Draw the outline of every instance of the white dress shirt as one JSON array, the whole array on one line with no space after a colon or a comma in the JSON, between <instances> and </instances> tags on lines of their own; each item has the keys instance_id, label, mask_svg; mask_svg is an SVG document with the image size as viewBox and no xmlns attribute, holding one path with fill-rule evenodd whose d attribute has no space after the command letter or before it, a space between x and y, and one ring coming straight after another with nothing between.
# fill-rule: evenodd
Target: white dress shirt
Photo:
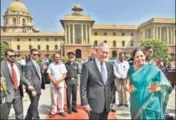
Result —
<instances>
[{"instance_id":1,"label":"white dress shirt","mask_svg":"<svg viewBox=\"0 0 176 120\"><path fill-rule=\"evenodd\" d=\"M124 60L121 62L120 60L116 60L114 63L114 75L115 75L117 79L123 79L127 78L127 75L129 67L129 63L125 60Z\"/></svg>"},{"instance_id":2,"label":"white dress shirt","mask_svg":"<svg viewBox=\"0 0 176 120\"><path fill-rule=\"evenodd\" d=\"M17 76L18 86L20 85L20 72L18 68L15 63L12 64L15 66L13 66ZM11 63L7 61L7 63L9 70L12 76L11 66Z\"/></svg>"},{"instance_id":3,"label":"white dress shirt","mask_svg":"<svg viewBox=\"0 0 176 120\"><path fill-rule=\"evenodd\" d=\"M101 62L96 58L95 57L95 61L100 73L101 73ZM105 71L106 80L107 78L108 75L107 74L107 68L105 62L103 62L103 66Z\"/></svg>"}]
</instances>

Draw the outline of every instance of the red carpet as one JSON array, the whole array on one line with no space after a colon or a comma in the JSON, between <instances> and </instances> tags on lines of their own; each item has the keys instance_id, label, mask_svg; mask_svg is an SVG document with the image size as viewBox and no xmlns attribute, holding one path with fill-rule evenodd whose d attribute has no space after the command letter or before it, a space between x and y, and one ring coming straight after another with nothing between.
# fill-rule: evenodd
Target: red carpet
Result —
<instances>
[{"instance_id":1,"label":"red carpet","mask_svg":"<svg viewBox=\"0 0 176 120\"><path fill-rule=\"evenodd\" d=\"M64 117L60 116L62 115L56 114L54 117L50 118L50 114L49 112L46 118L47 119L88 119L88 115L87 114L82 108L80 105L80 93L78 88L77 99L77 104L78 112L76 113L72 112L72 114L68 114L67 111L67 109L66 105L65 106L64 105L64 110L66 114L66 116ZM117 118L114 113L111 112L108 117L108 119L117 119ZM65 104L66 104L66 95L65 93Z\"/></svg>"},{"instance_id":2,"label":"red carpet","mask_svg":"<svg viewBox=\"0 0 176 120\"><path fill-rule=\"evenodd\" d=\"M52 118L50 118L50 117L49 113L46 119L84 119L88 119L88 116L86 112L82 109L80 105L78 105L78 113L76 113L72 112L72 114L68 114L67 113L68 112L64 112L66 113L66 116L64 117L63 117L58 114L57 114ZM108 117L108 119L117 119L114 113L110 113ZM65 111L68 111L66 109L65 109ZM66 108L66 106L64 107Z\"/></svg>"}]
</instances>

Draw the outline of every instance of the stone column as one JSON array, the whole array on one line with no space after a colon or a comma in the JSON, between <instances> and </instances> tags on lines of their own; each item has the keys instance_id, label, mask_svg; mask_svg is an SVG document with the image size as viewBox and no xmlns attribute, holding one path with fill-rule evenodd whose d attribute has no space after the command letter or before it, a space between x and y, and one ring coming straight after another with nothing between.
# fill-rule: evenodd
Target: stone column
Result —
<instances>
[{"instance_id":1,"label":"stone column","mask_svg":"<svg viewBox=\"0 0 176 120\"><path fill-rule=\"evenodd\" d=\"M73 40L73 44L75 44L75 24L71 24L73 25L73 32L72 30L73 36L72 34Z\"/></svg>"},{"instance_id":2,"label":"stone column","mask_svg":"<svg viewBox=\"0 0 176 120\"><path fill-rule=\"evenodd\" d=\"M81 25L81 44L83 44L83 38L84 36L83 33L84 35L83 30L83 22Z\"/></svg>"},{"instance_id":3,"label":"stone column","mask_svg":"<svg viewBox=\"0 0 176 120\"><path fill-rule=\"evenodd\" d=\"M65 35L65 41L67 45L68 35L67 33L69 33L67 31L68 27L67 29L67 24L65 24L65 31L64 29Z\"/></svg>"},{"instance_id":4,"label":"stone column","mask_svg":"<svg viewBox=\"0 0 176 120\"><path fill-rule=\"evenodd\" d=\"M168 46L169 44L169 27L167 25L166 30L166 42Z\"/></svg>"},{"instance_id":5,"label":"stone column","mask_svg":"<svg viewBox=\"0 0 176 120\"><path fill-rule=\"evenodd\" d=\"M85 25L85 28L86 38L84 42L85 45L87 42L88 36L87 32L88 33L87 29L87 25Z\"/></svg>"},{"instance_id":6,"label":"stone column","mask_svg":"<svg viewBox=\"0 0 176 120\"><path fill-rule=\"evenodd\" d=\"M162 26L160 26L160 38L162 41Z\"/></svg>"},{"instance_id":7,"label":"stone column","mask_svg":"<svg viewBox=\"0 0 176 120\"><path fill-rule=\"evenodd\" d=\"M173 27L173 43L175 46L175 34L176 30L175 32L175 27Z\"/></svg>"},{"instance_id":8,"label":"stone column","mask_svg":"<svg viewBox=\"0 0 176 120\"><path fill-rule=\"evenodd\" d=\"M68 43L66 44L70 44L70 39L71 41L70 36L70 24L68 24L68 34L67 39L68 37Z\"/></svg>"}]
</instances>

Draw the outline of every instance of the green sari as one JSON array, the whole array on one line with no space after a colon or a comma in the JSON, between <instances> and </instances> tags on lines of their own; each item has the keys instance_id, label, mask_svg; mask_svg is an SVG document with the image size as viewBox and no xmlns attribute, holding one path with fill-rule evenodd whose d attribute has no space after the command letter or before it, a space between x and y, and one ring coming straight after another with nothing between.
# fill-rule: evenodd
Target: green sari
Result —
<instances>
[{"instance_id":1,"label":"green sari","mask_svg":"<svg viewBox=\"0 0 176 120\"><path fill-rule=\"evenodd\" d=\"M134 65L132 66L131 67L128 72L128 76L130 80L130 84L135 86L135 91L130 94L130 106L131 118L134 119L163 119L165 118L164 113L166 108L166 104L169 96L169 93L171 93L172 88L170 84L162 71L156 66L152 64L148 63L136 71L135 72ZM160 85L162 89L158 92L151 92L148 88L151 83L155 82L159 85Z\"/></svg>"}]
</instances>

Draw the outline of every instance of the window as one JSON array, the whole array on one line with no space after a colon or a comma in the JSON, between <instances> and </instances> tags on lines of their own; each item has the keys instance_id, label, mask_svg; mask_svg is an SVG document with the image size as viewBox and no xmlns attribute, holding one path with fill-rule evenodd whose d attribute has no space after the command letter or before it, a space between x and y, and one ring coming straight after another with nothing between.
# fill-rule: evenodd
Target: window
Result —
<instances>
[{"instance_id":1,"label":"window","mask_svg":"<svg viewBox=\"0 0 176 120\"><path fill-rule=\"evenodd\" d=\"M20 50L20 45L17 45L17 50Z\"/></svg>"},{"instance_id":2,"label":"window","mask_svg":"<svg viewBox=\"0 0 176 120\"><path fill-rule=\"evenodd\" d=\"M116 47L116 41L114 39L113 43L113 47Z\"/></svg>"},{"instance_id":3,"label":"window","mask_svg":"<svg viewBox=\"0 0 176 120\"><path fill-rule=\"evenodd\" d=\"M58 50L58 46L56 44L55 46L55 50Z\"/></svg>"},{"instance_id":4,"label":"window","mask_svg":"<svg viewBox=\"0 0 176 120\"><path fill-rule=\"evenodd\" d=\"M107 34L105 31L104 35L106 36Z\"/></svg>"},{"instance_id":5,"label":"window","mask_svg":"<svg viewBox=\"0 0 176 120\"><path fill-rule=\"evenodd\" d=\"M131 33L131 36L133 36L133 33Z\"/></svg>"},{"instance_id":6,"label":"window","mask_svg":"<svg viewBox=\"0 0 176 120\"><path fill-rule=\"evenodd\" d=\"M113 50L115 51L112 51L112 57L115 58L117 57L117 51Z\"/></svg>"},{"instance_id":7,"label":"window","mask_svg":"<svg viewBox=\"0 0 176 120\"><path fill-rule=\"evenodd\" d=\"M94 34L94 35L98 35L96 31Z\"/></svg>"},{"instance_id":8,"label":"window","mask_svg":"<svg viewBox=\"0 0 176 120\"><path fill-rule=\"evenodd\" d=\"M47 41L49 41L48 37L46 40Z\"/></svg>"},{"instance_id":9,"label":"window","mask_svg":"<svg viewBox=\"0 0 176 120\"><path fill-rule=\"evenodd\" d=\"M16 18L14 18L12 19L13 25L15 25L17 24Z\"/></svg>"},{"instance_id":10,"label":"window","mask_svg":"<svg viewBox=\"0 0 176 120\"><path fill-rule=\"evenodd\" d=\"M132 39L130 45L131 43L131 47L134 46L134 41Z\"/></svg>"},{"instance_id":11,"label":"window","mask_svg":"<svg viewBox=\"0 0 176 120\"><path fill-rule=\"evenodd\" d=\"M31 39L28 40L31 41Z\"/></svg>"},{"instance_id":12,"label":"window","mask_svg":"<svg viewBox=\"0 0 176 120\"><path fill-rule=\"evenodd\" d=\"M98 45L98 41L96 41L98 40L94 41L94 46L97 46Z\"/></svg>"},{"instance_id":13,"label":"window","mask_svg":"<svg viewBox=\"0 0 176 120\"><path fill-rule=\"evenodd\" d=\"M17 41L19 42L20 40L18 37Z\"/></svg>"},{"instance_id":14,"label":"window","mask_svg":"<svg viewBox=\"0 0 176 120\"><path fill-rule=\"evenodd\" d=\"M107 40L104 40L104 43L107 43Z\"/></svg>"},{"instance_id":15,"label":"window","mask_svg":"<svg viewBox=\"0 0 176 120\"><path fill-rule=\"evenodd\" d=\"M122 33L122 36L125 36L125 33Z\"/></svg>"},{"instance_id":16,"label":"window","mask_svg":"<svg viewBox=\"0 0 176 120\"><path fill-rule=\"evenodd\" d=\"M49 45L46 45L47 52L49 49Z\"/></svg>"},{"instance_id":17,"label":"window","mask_svg":"<svg viewBox=\"0 0 176 120\"><path fill-rule=\"evenodd\" d=\"M57 38L55 38L56 43L57 42Z\"/></svg>"},{"instance_id":18,"label":"window","mask_svg":"<svg viewBox=\"0 0 176 120\"><path fill-rule=\"evenodd\" d=\"M126 46L125 45L125 41L123 39L122 43L122 47Z\"/></svg>"},{"instance_id":19,"label":"window","mask_svg":"<svg viewBox=\"0 0 176 120\"><path fill-rule=\"evenodd\" d=\"M40 38L38 38L37 41L40 41Z\"/></svg>"},{"instance_id":20,"label":"window","mask_svg":"<svg viewBox=\"0 0 176 120\"><path fill-rule=\"evenodd\" d=\"M116 36L116 34L117 33L113 32L113 36Z\"/></svg>"},{"instance_id":21,"label":"window","mask_svg":"<svg viewBox=\"0 0 176 120\"><path fill-rule=\"evenodd\" d=\"M26 19L24 17L22 20L23 26L27 25L26 24Z\"/></svg>"},{"instance_id":22,"label":"window","mask_svg":"<svg viewBox=\"0 0 176 120\"><path fill-rule=\"evenodd\" d=\"M40 50L40 45L36 46L38 47L38 50Z\"/></svg>"},{"instance_id":23,"label":"window","mask_svg":"<svg viewBox=\"0 0 176 120\"><path fill-rule=\"evenodd\" d=\"M32 48L31 44L30 46L29 44L29 50L33 49Z\"/></svg>"}]
</instances>

